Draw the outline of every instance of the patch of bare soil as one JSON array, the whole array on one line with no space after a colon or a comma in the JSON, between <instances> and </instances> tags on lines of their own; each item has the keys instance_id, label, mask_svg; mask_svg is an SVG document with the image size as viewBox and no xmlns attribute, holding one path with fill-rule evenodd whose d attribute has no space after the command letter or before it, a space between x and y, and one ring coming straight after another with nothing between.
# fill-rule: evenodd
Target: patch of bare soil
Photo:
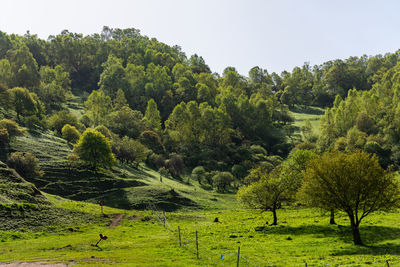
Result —
<instances>
[{"instance_id":1,"label":"patch of bare soil","mask_svg":"<svg viewBox=\"0 0 400 267\"><path fill-rule=\"evenodd\" d=\"M110 228L118 226L121 220L126 214L117 214L116 216L110 224L109 226Z\"/></svg>"}]
</instances>

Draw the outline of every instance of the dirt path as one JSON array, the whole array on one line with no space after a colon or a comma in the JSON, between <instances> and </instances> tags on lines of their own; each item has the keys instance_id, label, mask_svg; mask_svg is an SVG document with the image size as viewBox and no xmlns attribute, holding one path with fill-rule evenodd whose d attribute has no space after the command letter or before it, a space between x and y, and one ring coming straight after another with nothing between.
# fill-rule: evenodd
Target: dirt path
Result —
<instances>
[{"instance_id":1,"label":"dirt path","mask_svg":"<svg viewBox=\"0 0 400 267\"><path fill-rule=\"evenodd\" d=\"M111 228L119 225L119 224L121 220L126 214L117 214L116 216L110 224L109 227Z\"/></svg>"}]
</instances>

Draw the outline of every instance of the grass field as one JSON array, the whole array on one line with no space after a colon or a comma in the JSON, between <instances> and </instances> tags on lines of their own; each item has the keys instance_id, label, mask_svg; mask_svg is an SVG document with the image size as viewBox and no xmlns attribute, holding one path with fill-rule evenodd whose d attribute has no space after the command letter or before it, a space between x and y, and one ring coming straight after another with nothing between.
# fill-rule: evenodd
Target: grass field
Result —
<instances>
[{"instance_id":1,"label":"grass field","mask_svg":"<svg viewBox=\"0 0 400 267\"><path fill-rule=\"evenodd\" d=\"M387 213L379 213L366 218L361 227L361 234L366 246L354 246L347 218L342 214L337 215L337 225L328 225L329 217L314 209L296 208L287 208L278 211L279 226L268 226L265 221L271 221L271 214L239 208L226 210L211 210L176 212L166 213L166 223L168 230L163 227L163 222L158 220L158 216L150 211L124 211L106 207L105 212L110 222L115 213L125 213L126 215L119 226L110 229L107 223L77 226L72 229L56 229L52 232L25 232L13 235L9 232L0 232L0 261L37 261L72 262L76 265L92 266L96 265L141 266L235 266L237 259L237 250L240 245L240 266L305 266L305 262L310 266L383 266L388 259L391 267L400 265L400 216L399 212ZM57 207L86 212L101 217L98 205L70 201L47 195ZM99 248L91 246L97 242L99 233L109 236L107 240L100 242ZM198 231L199 259L196 258L195 232ZM178 234L178 225L181 230L182 247L179 247Z\"/></svg>"},{"instance_id":2,"label":"grass field","mask_svg":"<svg viewBox=\"0 0 400 267\"><path fill-rule=\"evenodd\" d=\"M296 107L291 109L290 114L294 117L294 121L293 125L297 127L300 130L301 127L304 126L306 120L309 120L312 126L314 134L319 134L320 128L320 120L324 113L324 110L320 108L316 107L307 107L305 108L296 106Z\"/></svg>"}]
</instances>

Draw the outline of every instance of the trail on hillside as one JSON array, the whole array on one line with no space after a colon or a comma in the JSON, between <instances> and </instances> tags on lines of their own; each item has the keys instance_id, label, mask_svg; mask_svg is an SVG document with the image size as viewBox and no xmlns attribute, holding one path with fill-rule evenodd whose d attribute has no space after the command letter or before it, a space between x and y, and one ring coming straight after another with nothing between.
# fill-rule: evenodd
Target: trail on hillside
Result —
<instances>
[{"instance_id":1,"label":"trail on hillside","mask_svg":"<svg viewBox=\"0 0 400 267\"><path fill-rule=\"evenodd\" d=\"M126 214L117 214L113 220L110 224L109 226L110 228L118 226L121 220Z\"/></svg>"}]
</instances>

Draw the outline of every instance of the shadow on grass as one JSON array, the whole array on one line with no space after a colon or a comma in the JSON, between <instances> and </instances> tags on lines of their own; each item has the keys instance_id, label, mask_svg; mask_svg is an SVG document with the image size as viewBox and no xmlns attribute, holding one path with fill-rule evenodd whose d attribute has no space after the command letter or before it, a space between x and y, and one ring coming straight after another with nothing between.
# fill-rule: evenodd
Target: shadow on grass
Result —
<instances>
[{"instance_id":1,"label":"shadow on grass","mask_svg":"<svg viewBox=\"0 0 400 267\"><path fill-rule=\"evenodd\" d=\"M307 106L296 105L294 106L289 107L289 110L296 113L303 113L313 115L322 115L324 114L324 110L320 108L317 107Z\"/></svg>"},{"instance_id":2,"label":"shadow on grass","mask_svg":"<svg viewBox=\"0 0 400 267\"><path fill-rule=\"evenodd\" d=\"M333 225L304 225L296 227L277 225L279 226L263 226L257 229L266 234L291 235L311 235L323 237L336 237L347 243L353 243L351 226ZM367 246L355 246L355 249L359 249L361 254L363 250L367 251L376 252L389 250L392 252L396 252L396 256L400 251L400 245L374 246L368 246L368 244L372 244L390 240L400 239L400 228L381 226L361 226L360 229L361 238Z\"/></svg>"}]
</instances>

